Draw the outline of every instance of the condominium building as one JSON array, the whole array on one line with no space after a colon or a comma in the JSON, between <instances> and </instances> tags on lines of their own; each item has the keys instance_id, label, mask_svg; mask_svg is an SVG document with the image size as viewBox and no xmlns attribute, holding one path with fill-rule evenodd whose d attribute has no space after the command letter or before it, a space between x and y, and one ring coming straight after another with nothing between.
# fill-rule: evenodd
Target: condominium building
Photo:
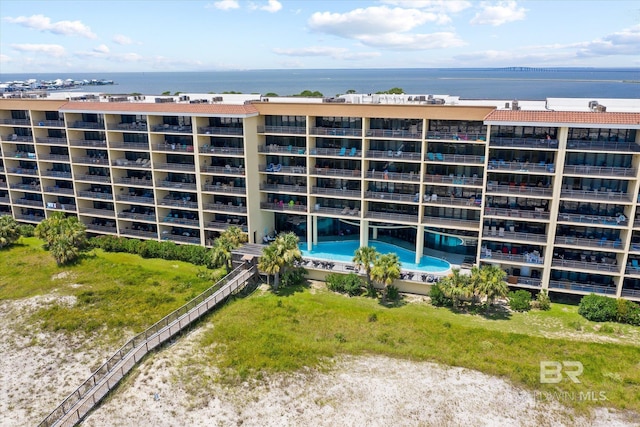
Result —
<instances>
[{"instance_id":1,"label":"condominium building","mask_svg":"<svg viewBox=\"0 0 640 427\"><path fill-rule=\"evenodd\" d=\"M51 95L41 98L0 98L0 213L34 225L59 210L78 217L92 233L211 246L214 239L230 225L241 226L253 244L265 241L276 231L294 231L311 253L322 241L353 242L362 247L373 241L388 241L410 251L417 267L425 255L446 260L453 268L493 263L507 271L509 286L573 294L595 293L640 300L640 99L548 99L541 101L467 100L451 96L352 94L330 99L266 98L255 95L118 96L76 93L73 98ZM411 290L423 288L429 269L405 276Z\"/></svg>"}]
</instances>

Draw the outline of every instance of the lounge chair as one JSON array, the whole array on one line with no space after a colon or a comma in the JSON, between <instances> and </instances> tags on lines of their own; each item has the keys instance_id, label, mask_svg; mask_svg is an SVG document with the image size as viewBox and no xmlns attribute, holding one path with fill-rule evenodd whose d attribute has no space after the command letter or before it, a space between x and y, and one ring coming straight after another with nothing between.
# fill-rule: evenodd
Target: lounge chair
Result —
<instances>
[{"instance_id":1,"label":"lounge chair","mask_svg":"<svg viewBox=\"0 0 640 427\"><path fill-rule=\"evenodd\" d=\"M435 153L435 156L437 160L442 161L443 161L443 155L440 153Z\"/></svg>"},{"instance_id":2,"label":"lounge chair","mask_svg":"<svg viewBox=\"0 0 640 427\"><path fill-rule=\"evenodd\" d=\"M282 168L282 165L280 164L278 164L273 167L273 172L280 172Z\"/></svg>"},{"instance_id":3,"label":"lounge chair","mask_svg":"<svg viewBox=\"0 0 640 427\"><path fill-rule=\"evenodd\" d=\"M357 151L356 147L352 147L350 152L349 155L350 156L355 156L355 155Z\"/></svg>"},{"instance_id":4,"label":"lounge chair","mask_svg":"<svg viewBox=\"0 0 640 427\"><path fill-rule=\"evenodd\" d=\"M346 147L342 147L339 153L340 156L344 156L346 152Z\"/></svg>"},{"instance_id":5,"label":"lounge chair","mask_svg":"<svg viewBox=\"0 0 640 427\"><path fill-rule=\"evenodd\" d=\"M341 212L342 215L345 215L349 213L350 211L350 209L347 205Z\"/></svg>"},{"instance_id":6,"label":"lounge chair","mask_svg":"<svg viewBox=\"0 0 640 427\"><path fill-rule=\"evenodd\" d=\"M427 155L428 160L429 160L433 161L434 159L434 153L430 152L428 152Z\"/></svg>"},{"instance_id":7,"label":"lounge chair","mask_svg":"<svg viewBox=\"0 0 640 427\"><path fill-rule=\"evenodd\" d=\"M359 209L360 208L356 207L355 208L351 210L350 214L351 216L355 216L359 214Z\"/></svg>"}]
</instances>

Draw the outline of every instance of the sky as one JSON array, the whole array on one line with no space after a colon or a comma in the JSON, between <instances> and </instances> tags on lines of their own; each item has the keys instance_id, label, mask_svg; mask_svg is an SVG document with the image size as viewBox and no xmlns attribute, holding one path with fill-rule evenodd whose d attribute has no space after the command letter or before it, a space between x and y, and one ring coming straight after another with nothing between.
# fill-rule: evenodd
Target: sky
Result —
<instances>
[{"instance_id":1,"label":"sky","mask_svg":"<svg viewBox=\"0 0 640 427\"><path fill-rule=\"evenodd\" d=\"M640 1L578 0L482 1L446 0L314 1L261 0L177 1L160 0L134 1L56 1L0 0L0 73L203 71L265 69L418 68L461 68L525 66L530 67L640 67Z\"/></svg>"}]
</instances>

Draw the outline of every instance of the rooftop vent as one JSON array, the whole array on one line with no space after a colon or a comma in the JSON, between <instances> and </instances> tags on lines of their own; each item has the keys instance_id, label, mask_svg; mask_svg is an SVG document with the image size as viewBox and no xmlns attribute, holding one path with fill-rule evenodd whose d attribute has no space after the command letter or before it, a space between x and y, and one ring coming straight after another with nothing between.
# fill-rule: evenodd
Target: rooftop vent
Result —
<instances>
[{"instance_id":1,"label":"rooftop vent","mask_svg":"<svg viewBox=\"0 0 640 427\"><path fill-rule=\"evenodd\" d=\"M513 100L512 102L511 109L515 111L518 110L520 110L519 104L517 100Z\"/></svg>"}]
</instances>

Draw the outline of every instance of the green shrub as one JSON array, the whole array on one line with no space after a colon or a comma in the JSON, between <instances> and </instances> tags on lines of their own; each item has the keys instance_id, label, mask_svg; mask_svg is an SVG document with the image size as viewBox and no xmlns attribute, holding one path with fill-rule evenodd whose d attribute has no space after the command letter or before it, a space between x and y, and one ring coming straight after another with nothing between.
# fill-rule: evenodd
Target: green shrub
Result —
<instances>
[{"instance_id":1,"label":"green shrub","mask_svg":"<svg viewBox=\"0 0 640 427\"><path fill-rule=\"evenodd\" d=\"M24 224L19 226L19 232L22 237L33 237L35 228L33 225L28 224Z\"/></svg>"},{"instance_id":2,"label":"green shrub","mask_svg":"<svg viewBox=\"0 0 640 427\"><path fill-rule=\"evenodd\" d=\"M360 295L362 291L363 281L356 273L350 273L346 275L335 273L329 273L325 279L328 289L334 292L343 293L353 296Z\"/></svg>"},{"instance_id":3,"label":"green shrub","mask_svg":"<svg viewBox=\"0 0 640 427\"><path fill-rule=\"evenodd\" d=\"M434 284L431 288L429 294L431 301L432 305L439 307L447 307L452 305L452 301L445 293L442 288L440 284Z\"/></svg>"},{"instance_id":4,"label":"green shrub","mask_svg":"<svg viewBox=\"0 0 640 427\"><path fill-rule=\"evenodd\" d=\"M289 269L282 275L280 284L284 287L289 286L294 286L302 284L305 280L306 270L301 267L293 268Z\"/></svg>"},{"instance_id":5,"label":"green shrub","mask_svg":"<svg viewBox=\"0 0 640 427\"><path fill-rule=\"evenodd\" d=\"M617 311L616 320L621 323L625 323L630 324L636 326L640 326L640 306L634 302L624 299L617 299Z\"/></svg>"},{"instance_id":6,"label":"green shrub","mask_svg":"<svg viewBox=\"0 0 640 427\"><path fill-rule=\"evenodd\" d=\"M399 299L400 295L399 290L396 286L392 285L388 285L390 286L387 286L387 298L392 301L396 301Z\"/></svg>"},{"instance_id":7,"label":"green shrub","mask_svg":"<svg viewBox=\"0 0 640 427\"><path fill-rule=\"evenodd\" d=\"M550 299L546 290L542 290L536 295L536 300L532 302L532 307L537 309L546 311L551 309L551 303Z\"/></svg>"},{"instance_id":8,"label":"green shrub","mask_svg":"<svg viewBox=\"0 0 640 427\"><path fill-rule=\"evenodd\" d=\"M609 297L591 294L582 298L579 304L578 313L588 320L597 322L616 321L618 316L618 302L614 299Z\"/></svg>"},{"instance_id":9,"label":"green shrub","mask_svg":"<svg viewBox=\"0 0 640 427\"><path fill-rule=\"evenodd\" d=\"M523 289L509 292L508 296L509 302L509 306L512 310L517 311L527 311L531 309L531 293Z\"/></svg>"},{"instance_id":10,"label":"green shrub","mask_svg":"<svg viewBox=\"0 0 640 427\"><path fill-rule=\"evenodd\" d=\"M376 313L373 313L368 316L368 320L371 324L371 322L376 322L378 320L377 315Z\"/></svg>"}]
</instances>

